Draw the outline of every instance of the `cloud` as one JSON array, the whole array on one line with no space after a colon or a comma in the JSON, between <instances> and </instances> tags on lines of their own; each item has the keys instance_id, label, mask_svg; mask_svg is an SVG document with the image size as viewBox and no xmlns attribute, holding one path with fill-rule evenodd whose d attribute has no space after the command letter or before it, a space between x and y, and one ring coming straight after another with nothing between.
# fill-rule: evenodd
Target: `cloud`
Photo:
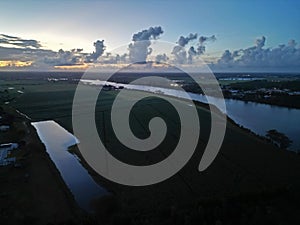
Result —
<instances>
[{"instance_id":1,"label":"cloud","mask_svg":"<svg viewBox=\"0 0 300 225\"><path fill-rule=\"evenodd\" d=\"M169 58L164 52L163 54L159 54L155 57L155 61L159 63L164 63L168 61L169 59Z\"/></svg>"},{"instance_id":2,"label":"cloud","mask_svg":"<svg viewBox=\"0 0 300 225\"><path fill-rule=\"evenodd\" d=\"M175 45L171 53L172 54L174 55L174 62L180 64L185 64L187 61L187 53L185 49L186 48L184 48L179 45L176 46Z\"/></svg>"},{"instance_id":3,"label":"cloud","mask_svg":"<svg viewBox=\"0 0 300 225\"><path fill-rule=\"evenodd\" d=\"M183 64L186 63L192 64L194 57L199 56L205 53L206 48L205 47L205 43L209 41L215 41L216 39L215 35L213 35L209 37L204 36L200 36L197 43L196 42L196 46L190 46L187 52L185 48L184 47L191 43L191 41L197 39L198 35L197 33L190 33L187 37L181 36L179 38L177 42L177 44L173 49L173 50L171 54L173 54L175 58L175 63Z\"/></svg>"},{"instance_id":4,"label":"cloud","mask_svg":"<svg viewBox=\"0 0 300 225\"><path fill-rule=\"evenodd\" d=\"M29 48L33 48L37 49L42 47L40 43L36 40L30 39L23 39L19 37L11 36L3 34L0 34L0 45L8 45L14 47Z\"/></svg>"},{"instance_id":5,"label":"cloud","mask_svg":"<svg viewBox=\"0 0 300 225\"><path fill-rule=\"evenodd\" d=\"M130 62L145 62L147 58L147 56L151 54L152 53L152 49L150 48L151 42L150 40L157 39L163 32L162 28L159 26L155 27L151 27L148 29L143 30L140 32L133 34L132 40L132 44L131 42L128 47L129 53L129 58Z\"/></svg>"},{"instance_id":6,"label":"cloud","mask_svg":"<svg viewBox=\"0 0 300 225\"><path fill-rule=\"evenodd\" d=\"M264 47L266 39L263 35L261 39L257 38L255 42L256 46L256 48L261 49L263 47Z\"/></svg>"},{"instance_id":7,"label":"cloud","mask_svg":"<svg viewBox=\"0 0 300 225\"><path fill-rule=\"evenodd\" d=\"M154 39L158 38L163 32L162 28L159 26L155 27L151 27L148 29L143 30L140 32L134 34L132 38L132 41L136 42L137 41L143 41L147 40Z\"/></svg>"},{"instance_id":8,"label":"cloud","mask_svg":"<svg viewBox=\"0 0 300 225\"><path fill-rule=\"evenodd\" d=\"M11 61L9 60L20 61L28 61L33 62L31 65L32 69L37 68L46 69L53 68L56 66L76 66L95 61L104 53L105 49L104 40L97 40L94 44L95 50L91 53L82 53L83 49L77 48L79 49L65 50L61 49L57 52L50 50L43 49L39 41L35 40L30 40L3 34L0 34L0 60Z\"/></svg>"},{"instance_id":9,"label":"cloud","mask_svg":"<svg viewBox=\"0 0 300 225\"><path fill-rule=\"evenodd\" d=\"M124 63L128 63L128 54L126 53L120 55L120 54L113 55L110 53L106 53L106 54L101 56L101 57L98 58L98 62L102 63L103 64L113 64Z\"/></svg>"},{"instance_id":10,"label":"cloud","mask_svg":"<svg viewBox=\"0 0 300 225\"><path fill-rule=\"evenodd\" d=\"M213 67L227 69L225 68L246 69L266 69L270 68L274 69L279 68L288 68L289 70L298 69L300 68L300 48L297 48L297 44L295 40L290 40L287 45L282 44L275 48L264 48L266 40L267 39L263 36L255 40L255 45L251 47L244 49L236 50L232 52L230 50L226 50L218 61Z\"/></svg>"},{"instance_id":11,"label":"cloud","mask_svg":"<svg viewBox=\"0 0 300 225\"><path fill-rule=\"evenodd\" d=\"M199 44L202 45L207 41L216 41L216 39L215 35L213 35L209 37L204 36L200 36L199 39Z\"/></svg>"},{"instance_id":12,"label":"cloud","mask_svg":"<svg viewBox=\"0 0 300 225\"><path fill-rule=\"evenodd\" d=\"M78 49L73 49L69 51L65 51L62 49L55 53L50 56L46 56L44 59L44 63L48 65L57 66L79 66L88 63L96 62L103 54L105 50L104 40L97 40L97 41L93 43L95 49L96 50L91 53L82 53L83 49L77 48Z\"/></svg>"},{"instance_id":13,"label":"cloud","mask_svg":"<svg viewBox=\"0 0 300 225\"><path fill-rule=\"evenodd\" d=\"M1 69L26 67L29 70L47 70L57 68L74 68L83 69L93 63L98 63L108 65L119 64L135 62L145 62L151 53L156 62L161 63L189 64L201 62L200 58L206 51L207 43L215 41L216 39L215 35L209 36L201 36L196 33L191 33L186 36L180 36L171 52L160 52L157 56L153 55L151 45L151 40L158 39L163 32L162 27L158 26L149 28L133 34L132 41L127 47L128 52L125 50L123 54L113 54L105 51L106 48L103 40L96 40L94 43L95 50L91 53L85 53L82 49L78 48L70 50L63 50L55 51L43 49L39 41L2 34L0 36L0 59ZM282 44L274 48L267 48L266 45L267 40L265 36L256 39L251 47L234 50L226 50L218 57L214 58L213 63L209 62L209 66L214 70L223 71L300 71L300 49L296 41L292 39L286 44Z\"/></svg>"},{"instance_id":14,"label":"cloud","mask_svg":"<svg viewBox=\"0 0 300 225\"><path fill-rule=\"evenodd\" d=\"M15 61L32 62L30 65L30 69L52 69L58 66L77 66L83 65L87 63L96 61L105 51L104 40L97 40L94 44L95 50L91 53L83 53L83 49L77 48L78 49L66 50L61 49L57 51L48 50L40 48L42 47L39 43L39 41L32 40L28 40L3 34L0 37L0 61ZM10 67L11 63L4 63Z\"/></svg>"},{"instance_id":15,"label":"cloud","mask_svg":"<svg viewBox=\"0 0 300 225\"><path fill-rule=\"evenodd\" d=\"M51 57L55 56L56 52L50 50L40 49L32 49L28 48L24 49L25 48L1 47L0 45L0 61L5 61L2 63L6 64L5 62L13 61L17 63L19 62L23 62L23 65L29 65L25 62L30 62L30 66L27 66L27 68L34 69L49 69L49 65L48 65L44 63L44 59L47 57ZM12 64L8 64L7 66L8 70L9 68L13 68Z\"/></svg>"},{"instance_id":16,"label":"cloud","mask_svg":"<svg viewBox=\"0 0 300 225\"><path fill-rule=\"evenodd\" d=\"M75 65L82 64L84 60L82 52L83 49L73 49L69 51L65 51L61 49L57 52L50 55L52 56L48 56L44 57L44 63L55 66L71 65Z\"/></svg>"},{"instance_id":17,"label":"cloud","mask_svg":"<svg viewBox=\"0 0 300 225\"><path fill-rule=\"evenodd\" d=\"M188 62L191 63L192 63L193 59L193 57L197 55L198 53L193 46L191 46L188 51Z\"/></svg>"},{"instance_id":18,"label":"cloud","mask_svg":"<svg viewBox=\"0 0 300 225\"><path fill-rule=\"evenodd\" d=\"M197 35L198 37L197 33L193 34L191 33L186 37L180 36L180 37L177 43L178 43L179 46L184 47L191 41L197 39Z\"/></svg>"},{"instance_id":19,"label":"cloud","mask_svg":"<svg viewBox=\"0 0 300 225\"><path fill-rule=\"evenodd\" d=\"M104 40L96 40L98 41L94 42L95 51L87 57L87 61L90 62L96 61L104 52L106 47L104 44Z\"/></svg>"}]
</instances>

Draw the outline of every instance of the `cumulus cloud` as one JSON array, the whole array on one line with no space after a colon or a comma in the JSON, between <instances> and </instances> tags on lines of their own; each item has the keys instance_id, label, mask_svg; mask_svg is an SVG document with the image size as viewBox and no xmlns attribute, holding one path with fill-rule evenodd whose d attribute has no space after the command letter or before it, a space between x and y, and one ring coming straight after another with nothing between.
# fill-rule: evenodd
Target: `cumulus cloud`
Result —
<instances>
[{"instance_id":1,"label":"cumulus cloud","mask_svg":"<svg viewBox=\"0 0 300 225\"><path fill-rule=\"evenodd\" d=\"M156 62L160 63L164 63L168 61L169 59L169 57L164 53L165 54L160 54L156 55L155 60Z\"/></svg>"},{"instance_id":2,"label":"cumulus cloud","mask_svg":"<svg viewBox=\"0 0 300 225\"><path fill-rule=\"evenodd\" d=\"M230 50L226 50L218 61L215 66L221 68L257 68L255 69L280 68L278 67L291 69L294 68L300 68L300 48L297 48L297 44L295 40L290 40L287 45L282 44L275 48L264 48L266 40L267 39L263 36L255 40L255 45L251 47L244 49L237 50L232 52Z\"/></svg>"},{"instance_id":3,"label":"cumulus cloud","mask_svg":"<svg viewBox=\"0 0 300 225\"><path fill-rule=\"evenodd\" d=\"M295 48L297 44L295 40L291 39L293 40L291 40L288 42L288 46L292 48Z\"/></svg>"},{"instance_id":4,"label":"cumulus cloud","mask_svg":"<svg viewBox=\"0 0 300 225\"><path fill-rule=\"evenodd\" d=\"M107 53L98 58L98 62L100 62L104 64L110 64L127 63L128 61L128 54L126 53L122 54L118 54L114 55L110 53Z\"/></svg>"},{"instance_id":5,"label":"cumulus cloud","mask_svg":"<svg viewBox=\"0 0 300 225\"><path fill-rule=\"evenodd\" d=\"M100 56L102 56L105 50L104 40L97 40L94 44L95 50L91 53L83 53L83 49L77 48L78 49L66 50L61 49L57 52L51 50L43 49L39 41L33 40L29 40L7 35L2 34L0 37L0 61L28 61L32 62L30 68L31 69L52 69L56 66L62 66L83 65L83 64L96 61ZM115 58L123 58L119 56Z\"/></svg>"},{"instance_id":6,"label":"cumulus cloud","mask_svg":"<svg viewBox=\"0 0 300 225\"><path fill-rule=\"evenodd\" d=\"M193 59L193 57L197 55L198 53L193 46L191 46L188 51L188 62L191 63L192 63Z\"/></svg>"},{"instance_id":7,"label":"cumulus cloud","mask_svg":"<svg viewBox=\"0 0 300 225\"><path fill-rule=\"evenodd\" d=\"M14 61L19 62L17 61L27 62L31 62L29 63L24 63L24 65L27 65L27 68L32 69L51 69L50 66L45 63L44 60L46 57L50 57L55 56L56 52L55 52L51 50L39 49L22 48L10 47L1 47L0 45L0 61ZM10 68L9 64L7 67Z\"/></svg>"},{"instance_id":8,"label":"cumulus cloud","mask_svg":"<svg viewBox=\"0 0 300 225\"><path fill-rule=\"evenodd\" d=\"M187 53L185 49L185 48L182 47L178 45L176 47L175 45L171 53L172 55L173 53L175 60L174 58L175 63L181 64L185 64L187 61Z\"/></svg>"},{"instance_id":9,"label":"cumulus cloud","mask_svg":"<svg viewBox=\"0 0 300 225\"><path fill-rule=\"evenodd\" d=\"M213 35L209 37L204 36L200 36L199 38L199 42L201 46L202 44L203 46L204 42L209 41L215 41L216 39L215 35Z\"/></svg>"},{"instance_id":10,"label":"cumulus cloud","mask_svg":"<svg viewBox=\"0 0 300 225\"><path fill-rule=\"evenodd\" d=\"M83 49L77 48L78 49L66 50L61 49L57 52L48 56L44 57L44 63L55 66L65 66L80 65L85 63L89 63L96 62L103 54L105 50L104 40L98 40L93 43L95 49L96 50L91 53L83 53Z\"/></svg>"},{"instance_id":11,"label":"cumulus cloud","mask_svg":"<svg viewBox=\"0 0 300 225\"><path fill-rule=\"evenodd\" d=\"M89 56L87 57L88 61L95 61L104 53L105 49L106 48L104 44L104 40L96 40L98 41L94 42L95 51Z\"/></svg>"},{"instance_id":12,"label":"cumulus cloud","mask_svg":"<svg viewBox=\"0 0 300 225\"><path fill-rule=\"evenodd\" d=\"M106 51L104 40L96 40L94 43L95 50L91 53L86 53L81 49L63 50L55 51L43 49L39 41L30 39L25 39L18 37L2 34L0 36L0 61L4 61L1 65L12 65L18 61L25 62L17 65L25 65L30 69L46 70L56 68L60 66L86 66L92 63L115 64L120 63L141 62L145 62L147 58L152 53L151 40L158 39L163 32L162 27L158 26L149 28L133 34L132 41L128 46L128 52L121 54L112 54ZM251 47L237 50L226 50L218 58L216 62L210 64L211 68L223 71L227 71L227 69L231 71L262 71L271 70L284 71L288 70L293 71L300 71L300 49L296 41L292 39L286 44L282 44L274 48L266 48L267 37L263 36L256 39ZM171 52L161 53L153 57L157 63L171 63L190 64L196 61L202 55L206 52L206 47L208 42L212 42L216 40L215 35L209 36L201 36L196 33L191 33L186 36L180 36Z\"/></svg>"},{"instance_id":13,"label":"cumulus cloud","mask_svg":"<svg viewBox=\"0 0 300 225\"><path fill-rule=\"evenodd\" d=\"M71 65L82 64L83 62L83 57L82 53L81 53L83 49L73 49L69 51L65 51L62 49L61 49L56 53L52 54L51 56L47 56L44 58L44 62L49 65L58 66L67 65Z\"/></svg>"},{"instance_id":14,"label":"cumulus cloud","mask_svg":"<svg viewBox=\"0 0 300 225\"><path fill-rule=\"evenodd\" d=\"M198 56L204 54L205 50L206 50L205 45L206 42L211 41L215 41L216 39L215 35L209 36L210 37L204 36L200 36L197 43L196 42L196 46L190 46L187 52L185 48L184 47L191 43L194 40L198 38L198 34L196 33L190 33L187 37L181 36L179 38L177 42L177 44L173 49L172 54L173 54L175 58L175 62L181 64L188 63L192 63L195 56Z\"/></svg>"},{"instance_id":15,"label":"cumulus cloud","mask_svg":"<svg viewBox=\"0 0 300 225\"><path fill-rule=\"evenodd\" d=\"M266 39L263 35L260 40L260 38L257 38L255 42L256 46L256 48L261 49L263 47L264 47Z\"/></svg>"},{"instance_id":16,"label":"cumulus cloud","mask_svg":"<svg viewBox=\"0 0 300 225\"><path fill-rule=\"evenodd\" d=\"M177 43L178 43L179 46L184 47L191 41L197 39L197 35L198 37L197 33L193 34L191 33L186 37L180 36L180 37Z\"/></svg>"},{"instance_id":17,"label":"cumulus cloud","mask_svg":"<svg viewBox=\"0 0 300 225\"><path fill-rule=\"evenodd\" d=\"M0 45L8 45L13 47L30 48L34 48L38 49L38 48L42 47L40 43L36 40L30 39L23 39L19 37L11 36L3 34L0 34Z\"/></svg>"},{"instance_id":18,"label":"cumulus cloud","mask_svg":"<svg viewBox=\"0 0 300 225\"><path fill-rule=\"evenodd\" d=\"M152 50L150 47L151 43L151 41L149 40L157 39L163 32L162 28L159 26L155 27L151 27L148 29L143 30L140 32L133 34L132 40L132 44L131 42L128 47L129 53L129 58L130 62L145 62L147 58L147 56L151 54Z\"/></svg>"}]
</instances>

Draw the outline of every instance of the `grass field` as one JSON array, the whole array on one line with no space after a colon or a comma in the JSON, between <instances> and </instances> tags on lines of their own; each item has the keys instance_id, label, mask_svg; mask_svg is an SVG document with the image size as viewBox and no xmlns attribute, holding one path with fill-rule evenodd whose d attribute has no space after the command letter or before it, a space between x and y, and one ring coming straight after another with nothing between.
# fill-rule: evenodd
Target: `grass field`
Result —
<instances>
[{"instance_id":1,"label":"grass field","mask_svg":"<svg viewBox=\"0 0 300 225\"><path fill-rule=\"evenodd\" d=\"M210 132L210 114L207 108L200 105L197 108L201 124L200 139L196 150L191 160L181 171L171 178L161 183L145 187L127 187L113 183L96 174L87 164L82 162L96 181L114 193L123 204L123 210L129 213L154 213L158 207L165 208L176 206L180 208L190 204L195 204L205 198L221 199L234 196L238 196L247 193L261 193L289 187L293 190L298 190L300 186L300 157L294 153L281 150L249 133L230 122L227 125L225 140L217 157L211 166L202 173L198 173L198 166ZM178 122L178 115L168 103L158 98L150 98L137 104L131 112L130 123L134 134L142 139L149 135L148 122L154 116L160 116L166 121L168 128L168 134L162 144L157 148L145 154L131 151L122 146L116 138L111 128L110 117L111 104L119 91L107 91L100 94L96 109L96 115L95 119L100 136L112 154L119 159L132 164L152 164L161 160L168 156L176 145L180 129ZM34 121L53 119L72 133L71 115L72 111L72 102L76 85L67 81L52 82L42 81L22 83L24 93L15 98L10 104L26 114ZM282 213L280 220L287 217L288 213L299 214L299 208L291 206L289 212ZM275 200L271 204L277 207L282 204L288 205L287 200ZM291 205L297 204L299 199L298 192L294 191L294 196ZM18 83L5 84L18 87ZM187 104L183 100L181 104ZM292 222L296 219L291 217ZM125 102L131 99L124 99ZM87 89L96 87L86 87Z\"/></svg>"}]
</instances>

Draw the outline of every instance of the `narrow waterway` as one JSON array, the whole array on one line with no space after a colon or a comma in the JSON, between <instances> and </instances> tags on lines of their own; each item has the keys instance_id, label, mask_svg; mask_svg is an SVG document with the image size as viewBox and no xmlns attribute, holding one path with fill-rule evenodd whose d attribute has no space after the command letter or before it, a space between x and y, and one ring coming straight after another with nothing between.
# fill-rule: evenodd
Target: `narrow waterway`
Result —
<instances>
[{"instance_id":1,"label":"narrow waterway","mask_svg":"<svg viewBox=\"0 0 300 225\"><path fill-rule=\"evenodd\" d=\"M78 143L78 140L70 133L54 121L50 121L32 122L32 124L36 129L40 139L46 145L46 149L52 160L55 164L65 182L71 191L80 207L88 211L91 211L90 202L92 200L107 193L105 189L98 185L92 178L89 174L87 170L81 165L79 158L69 152L68 151L68 147Z\"/></svg>"}]
</instances>

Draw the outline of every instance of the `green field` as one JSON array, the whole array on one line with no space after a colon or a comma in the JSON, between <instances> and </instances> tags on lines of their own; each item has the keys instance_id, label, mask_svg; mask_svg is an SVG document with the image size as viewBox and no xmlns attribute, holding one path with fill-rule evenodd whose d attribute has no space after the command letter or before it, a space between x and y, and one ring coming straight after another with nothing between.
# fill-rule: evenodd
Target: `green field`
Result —
<instances>
[{"instance_id":1,"label":"green field","mask_svg":"<svg viewBox=\"0 0 300 225\"><path fill-rule=\"evenodd\" d=\"M19 96L10 104L29 116L33 121L50 120L55 120L68 130L72 132L72 125L71 120L73 98L76 84L65 81L56 82L38 81L34 82L32 81L27 84L22 82L23 89L25 93ZM155 116L161 116L167 123L169 132L163 144L159 150L164 151L166 155L172 151L172 147L176 146L177 140L180 129L177 112L165 101L154 97L140 102L133 108L130 118L131 118L130 125L135 135L143 139L149 135L147 127L150 119ZM257 138L253 135L228 122L225 139L221 150L220 159L223 154L230 156L234 160L246 157L247 154L260 154L260 156L274 151L281 152L273 146ZM111 128L110 117L110 113L111 105L118 91L105 91L100 94L98 100L95 119L99 133L103 141L109 146L116 146L110 148L114 152L121 152L122 147L116 138ZM205 107L197 106L201 126L199 147L199 152L202 152L207 142L210 131L210 113ZM16 86L21 85L17 83L11 83L5 85ZM181 104L187 104L183 100ZM255 171L261 168L253 168ZM86 86L87 90L92 87ZM256 176L255 173L250 176ZM285 153L288 155L293 153Z\"/></svg>"},{"instance_id":2,"label":"green field","mask_svg":"<svg viewBox=\"0 0 300 225\"><path fill-rule=\"evenodd\" d=\"M173 204L182 207L187 204L194 204L204 198L220 199L231 196L238 196L249 193L271 192L288 186L295 190L300 189L300 157L294 153L281 150L230 122L227 123L225 139L217 157L210 167L203 172L199 173L198 166L210 133L210 113L206 106L198 104L197 109L200 120L200 139L196 150L192 158L182 170L171 178L161 183L147 187L127 187L113 183L95 174L89 166L84 164L96 181L114 193L126 206L126 210L132 213L153 212L156 206L169 207ZM97 104L95 119L100 137L112 154L116 157L125 162L138 165L148 165L160 161L168 156L173 150L177 143L180 130L178 115L168 102L155 97L146 99L136 104L131 112L130 119L130 124L134 134L140 138L145 138L149 135L148 124L150 119L155 116L162 117L166 122L168 129L168 133L165 139L159 147L146 153L131 151L119 143L111 127L110 116L111 104L119 91L106 91L100 93ZM33 121L50 120L55 120L72 133L72 125L71 120L73 98L76 84L65 81L54 82L38 81L19 84L17 82L11 83L7 82L0 85L23 87L24 93L15 98L10 104L30 117ZM281 199L272 204L277 205L288 204ZM298 201L298 193L293 201ZM295 212L295 208L291 206L291 212ZM87 90L94 87L85 86ZM131 99L124 99L125 102ZM185 101L181 103L187 105Z\"/></svg>"}]
</instances>

